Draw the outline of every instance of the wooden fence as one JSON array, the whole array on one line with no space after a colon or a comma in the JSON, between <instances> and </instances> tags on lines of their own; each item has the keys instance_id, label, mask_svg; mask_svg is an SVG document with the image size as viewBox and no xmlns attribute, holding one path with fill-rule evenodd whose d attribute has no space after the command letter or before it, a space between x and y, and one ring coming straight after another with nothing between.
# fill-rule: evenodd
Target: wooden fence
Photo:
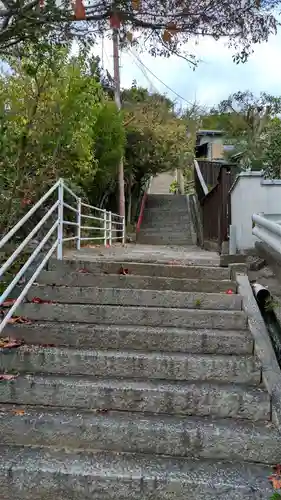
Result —
<instances>
[{"instance_id":1,"label":"wooden fence","mask_svg":"<svg viewBox=\"0 0 281 500\"><path fill-rule=\"evenodd\" d=\"M236 165L216 162L204 161L199 160L198 163L201 173L209 192L204 196L202 184L202 180L198 174L198 170L194 169L194 174L195 188L201 207L201 217L203 228L203 236L204 244L211 242L215 243L218 252L221 252L222 243L228 240L229 232L229 226L231 223L231 211L229 191L232 184L238 171Z\"/></svg>"}]
</instances>

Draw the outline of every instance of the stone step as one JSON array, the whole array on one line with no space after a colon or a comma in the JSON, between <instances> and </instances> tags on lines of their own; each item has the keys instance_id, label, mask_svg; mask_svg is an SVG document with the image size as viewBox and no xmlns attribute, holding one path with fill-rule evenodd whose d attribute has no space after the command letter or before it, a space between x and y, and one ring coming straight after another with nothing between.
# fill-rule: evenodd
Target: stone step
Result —
<instances>
[{"instance_id":1,"label":"stone step","mask_svg":"<svg viewBox=\"0 0 281 500\"><path fill-rule=\"evenodd\" d=\"M153 235L151 235L140 232L137 237L137 243L147 245L157 245L180 246L187 247L192 244L192 240L190 236L179 236L175 237L173 236L161 235L160 233Z\"/></svg>"},{"instance_id":2,"label":"stone step","mask_svg":"<svg viewBox=\"0 0 281 500\"><path fill-rule=\"evenodd\" d=\"M152 236L156 235L160 233L161 235L169 237L170 236L178 237L184 235L189 235L190 231L190 227L186 227L186 228L180 225L176 226L172 224L171 225L161 224L155 224L151 227L149 222L145 224L142 224L140 231L142 233L149 235L151 234Z\"/></svg>"},{"instance_id":3,"label":"stone step","mask_svg":"<svg viewBox=\"0 0 281 500\"><path fill-rule=\"evenodd\" d=\"M256 421L269 421L271 413L270 396L265 390L237 384L229 384L198 382L181 382L169 383L162 381L144 381L124 379L120 380L104 379L76 376L69 377L57 376L37 376L31 375L21 375L11 381L1 381L0 403L19 405L36 405L84 409L113 410L139 412L147 412L155 414L162 414L209 416L220 418L238 418Z\"/></svg>"},{"instance_id":4,"label":"stone step","mask_svg":"<svg viewBox=\"0 0 281 500\"><path fill-rule=\"evenodd\" d=\"M141 350L152 352L156 351L165 352L185 352L203 354L253 354L253 338L249 331L230 330L186 329L148 327L136 325L128 326L105 325L69 323L41 323L35 322L31 324L7 325L5 335L15 338L22 338L28 344L43 344L47 343L59 346L70 346L80 348L106 349Z\"/></svg>"},{"instance_id":5,"label":"stone step","mask_svg":"<svg viewBox=\"0 0 281 500\"><path fill-rule=\"evenodd\" d=\"M180 221L183 218L189 217L188 207L186 206L178 206L175 211L168 205L167 205L160 208L157 206L150 206L149 208L147 205L144 211L144 217L148 216L147 215L155 217L166 217L172 216L176 218L177 216Z\"/></svg>"},{"instance_id":6,"label":"stone step","mask_svg":"<svg viewBox=\"0 0 281 500\"><path fill-rule=\"evenodd\" d=\"M167 225L166 223L161 224L161 223L154 224L150 223L143 223L140 229L140 234L144 234L148 236L152 236L161 235L161 236L177 238L184 236L190 238L191 231L190 227L184 227L178 224L177 226L174 224Z\"/></svg>"},{"instance_id":7,"label":"stone step","mask_svg":"<svg viewBox=\"0 0 281 500\"><path fill-rule=\"evenodd\" d=\"M89 453L74 452L52 449L9 447L2 447L0 457L1 500L81 500L197 500L202 497L211 500L264 500L269 498L272 493L272 489L268 479L272 469L263 465L174 458L143 456L129 454L101 452Z\"/></svg>"},{"instance_id":8,"label":"stone step","mask_svg":"<svg viewBox=\"0 0 281 500\"><path fill-rule=\"evenodd\" d=\"M52 301L57 303L72 304L90 304L120 306L132 306L189 309L228 310L241 310L242 306L242 296L235 294L208 293L194 292L182 292L163 290L165 291L130 289L120 288L75 287L43 285L34 285L27 295L27 300L31 301L35 297L45 301Z\"/></svg>"},{"instance_id":9,"label":"stone step","mask_svg":"<svg viewBox=\"0 0 281 500\"><path fill-rule=\"evenodd\" d=\"M193 279L140 276L132 275L95 275L91 273L82 273L76 272L60 274L56 271L42 271L37 280L40 284L86 287L94 287L129 289L156 290L172 290L180 292L198 292L213 293L221 292L225 293L229 290L236 292L237 286L234 281L226 280L202 279L204 280Z\"/></svg>"},{"instance_id":10,"label":"stone step","mask_svg":"<svg viewBox=\"0 0 281 500\"><path fill-rule=\"evenodd\" d=\"M185 195L148 195L145 206L149 209L151 207L156 207L160 209L163 207L175 207L175 209L178 207L186 207L187 210L187 201Z\"/></svg>"},{"instance_id":11,"label":"stone step","mask_svg":"<svg viewBox=\"0 0 281 500\"><path fill-rule=\"evenodd\" d=\"M153 226L159 224L164 225L165 223L170 226L170 225L179 224L183 227L189 228L190 224L190 218L188 214L180 212L182 214L168 212L162 213L158 213L154 211L145 211L142 222L141 227L144 225L149 223Z\"/></svg>"},{"instance_id":12,"label":"stone step","mask_svg":"<svg viewBox=\"0 0 281 500\"><path fill-rule=\"evenodd\" d=\"M128 274L141 276L156 277L182 278L187 279L210 279L215 280L230 279L230 272L228 268L205 266L186 266L174 264L155 263L157 264L122 261L116 262L102 261L68 260L59 261L56 259L51 259L48 264L48 270L55 271L59 274L65 274L71 271L88 271L94 274L115 274L120 275L120 269L128 269Z\"/></svg>"},{"instance_id":13,"label":"stone step","mask_svg":"<svg viewBox=\"0 0 281 500\"><path fill-rule=\"evenodd\" d=\"M243 311L223 311L191 309L150 308L144 307L90 305L80 304L46 304L26 303L19 306L16 311L16 314L37 321L90 323L99 324L129 325L154 326L158 327L201 328L211 328L232 330L239 330L246 329L247 325L247 317Z\"/></svg>"},{"instance_id":14,"label":"stone step","mask_svg":"<svg viewBox=\"0 0 281 500\"><path fill-rule=\"evenodd\" d=\"M5 406L0 406L0 426L2 438L1 445L40 446L49 446L57 448L79 449L91 451L102 450L121 452L142 453L199 459L206 459L246 461L276 465L280 459L280 435L273 424L255 423L244 421L239 421L205 418L160 416L126 412L115 412L99 413L91 411L81 411L66 409L60 410L48 407L22 407L19 412L17 407Z\"/></svg>"},{"instance_id":15,"label":"stone step","mask_svg":"<svg viewBox=\"0 0 281 500\"><path fill-rule=\"evenodd\" d=\"M78 375L117 378L134 378L148 380L155 379L177 381L192 380L228 382L256 385L260 384L261 378L261 369L253 356L208 355L169 353L159 353L155 352L149 353L139 351L93 350L86 350L62 347L58 348L54 347L50 348L26 345L16 349L12 349L6 352L0 351L0 373L10 373L14 371L22 373L34 373Z\"/></svg>"}]
</instances>

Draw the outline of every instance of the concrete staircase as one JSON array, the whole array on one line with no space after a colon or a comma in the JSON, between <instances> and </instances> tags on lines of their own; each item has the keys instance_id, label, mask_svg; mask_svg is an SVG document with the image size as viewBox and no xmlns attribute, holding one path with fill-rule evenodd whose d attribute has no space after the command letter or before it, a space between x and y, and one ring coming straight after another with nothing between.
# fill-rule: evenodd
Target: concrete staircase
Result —
<instances>
[{"instance_id":1,"label":"concrete staircase","mask_svg":"<svg viewBox=\"0 0 281 500\"><path fill-rule=\"evenodd\" d=\"M26 346L0 353L1 372L20 373L14 380L0 382L0 424L1 432L0 465L1 500L165 500L236 500L269 499L271 490L268 480L272 464L280 463L280 436L271 422L271 400L263 385L261 369L253 354L253 340L247 328L247 319L241 308L241 298L236 292L236 282L230 281L229 270L224 268L135 263L124 263L121 270L128 269L128 275L120 274L120 262L104 262L53 261L29 294L30 302L22 305L18 313L33 320L32 324L9 326L6 333L25 339ZM44 303L32 303L34 297L41 299Z\"/></svg>"},{"instance_id":2,"label":"concrete staircase","mask_svg":"<svg viewBox=\"0 0 281 500\"><path fill-rule=\"evenodd\" d=\"M147 199L144 215L140 230L138 234L138 242L144 244L185 246L192 245L191 227L190 216L188 208L186 196L169 194L164 195L150 194Z\"/></svg>"}]
</instances>

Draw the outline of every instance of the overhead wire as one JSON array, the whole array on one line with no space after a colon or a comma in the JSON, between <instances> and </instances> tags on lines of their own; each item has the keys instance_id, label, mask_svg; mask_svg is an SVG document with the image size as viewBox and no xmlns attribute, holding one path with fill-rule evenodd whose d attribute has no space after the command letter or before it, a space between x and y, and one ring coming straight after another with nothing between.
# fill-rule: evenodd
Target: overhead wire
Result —
<instances>
[{"instance_id":1,"label":"overhead wire","mask_svg":"<svg viewBox=\"0 0 281 500\"><path fill-rule=\"evenodd\" d=\"M136 55L130 47L128 50L145 70L148 72L165 87L171 92L175 95L180 99L185 102L189 105L193 106L194 103L193 103L189 101L183 97L173 89L169 86L162 80L152 71L145 65L137 54Z\"/></svg>"}]
</instances>

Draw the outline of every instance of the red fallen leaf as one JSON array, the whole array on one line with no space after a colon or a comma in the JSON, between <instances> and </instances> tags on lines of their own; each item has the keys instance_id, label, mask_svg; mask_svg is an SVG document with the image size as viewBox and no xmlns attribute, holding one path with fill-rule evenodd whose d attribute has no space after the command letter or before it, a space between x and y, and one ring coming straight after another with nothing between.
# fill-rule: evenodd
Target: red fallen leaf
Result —
<instances>
[{"instance_id":1,"label":"red fallen leaf","mask_svg":"<svg viewBox=\"0 0 281 500\"><path fill-rule=\"evenodd\" d=\"M15 323L22 324L30 324L33 322L27 318L19 316L20 317L13 317L8 320L8 324L17 324Z\"/></svg>"},{"instance_id":2,"label":"red fallen leaf","mask_svg":"<svg viewBox=\"0 0 281 500\"><path fill-rule=\"evenodd\" d=\"M78 273L89 273L89 271L87 269L83 268L79 269L78 268Z\"/></svg>"},{"instance_id":3,"label":"red fallen leaf","mask_svg":"<svg viewBox=\"0 0 281 500\"><path fill-rule=\"evenodd\" d=\"M19 376L17 375L1 374L0 375L0 381L4 381L2 380L8 381L16 379Z\"/></svg>"},{"instance_id":4,"label":"red fallen leaf","mask_svg":"<svg viewBox=\"0 0 281 500\"><path fill-rule=\"evenodd\" d=\"M24 344L24 340L12 339L8 337L6 338L0 338L0 349L9 349L19 347Z\"/></svg>"},{"instance_id":5,"label":"red fallen leaf","mask_svg":"<svg viewBox=\"0 0 281 500\"><path fill-rule=\"evenodd\" d=\"M18 410L13 410L13 414L17 416L21 416L25 415L25 411L24 410L20 410L20 409Z\"/></svg>"},{"instance_id":6,"label":"red fallen leaf","mask_svg":"<svg viewBox=\"0 0 281 500\"><path fill-rule=\"evenodd\" d=\"M270 482L271 482L273 487L275 490L280 489L281 489L281 481L280 477L276 475L273 475L268 478Z\"/></svg>"},{"instance_id":7,"label":"red fallen leaf","mask_svg":"<svg viewBox=\"0 0 281 500\"><path fill-rule=\"evenodd\" d=\"M32 202L30 198L23 198L21 201L21 206L24 207L30 205Z\"/></svg>"},{"instance_id":8,"label":"red fallen leaf","mask_svg":"<svg viewBox=\"0 0 281 500\"><path fill-rule=\"evenodd\" d=\"M33 303L42 304L50 304L54 302L48 300L44 300L38 297L35 297L31 299L32 304Z\"/></svg>"},{"instance_id":9,"label":"red fallen leaf","mask_svg":"<svg viewBox=\"0 0 281 500\"><path fill-rule=\"evenodd\" d=\"M274 466L273 469L277 475L278 474L281 475L281 464L278 464Z\"/></svg>"},{"instance_id":10,"label":"red fallen leaf","mask_svg":"<svg viewBox=\"0 0 281 500\"><path fill-rule=\"evenodd\" d=\"M121 267L119 271L119 274L122 275L127 275L129 274L129 270L122 267Z\"/></svg>"},{"instance_id":11,"label":"red fallen leaf","mask_svg":"<svg viewBox=\"0 0 281 500\"><path fill-rule=\"evenodd\" d=\"M226 294L232 295L234 292L230 289L226 291Z\"/></svg>"},{"instance_id":12,"label":"red fallen leaf","mask_svg":"<svg viewBox=\"0 0 281 500\"><path fill-rule=\"evenodd\" d=\"M9 307L13 305L15 303L16 299L7 299L3 302L2 307Z\"/></svg>"}]
</instances>

